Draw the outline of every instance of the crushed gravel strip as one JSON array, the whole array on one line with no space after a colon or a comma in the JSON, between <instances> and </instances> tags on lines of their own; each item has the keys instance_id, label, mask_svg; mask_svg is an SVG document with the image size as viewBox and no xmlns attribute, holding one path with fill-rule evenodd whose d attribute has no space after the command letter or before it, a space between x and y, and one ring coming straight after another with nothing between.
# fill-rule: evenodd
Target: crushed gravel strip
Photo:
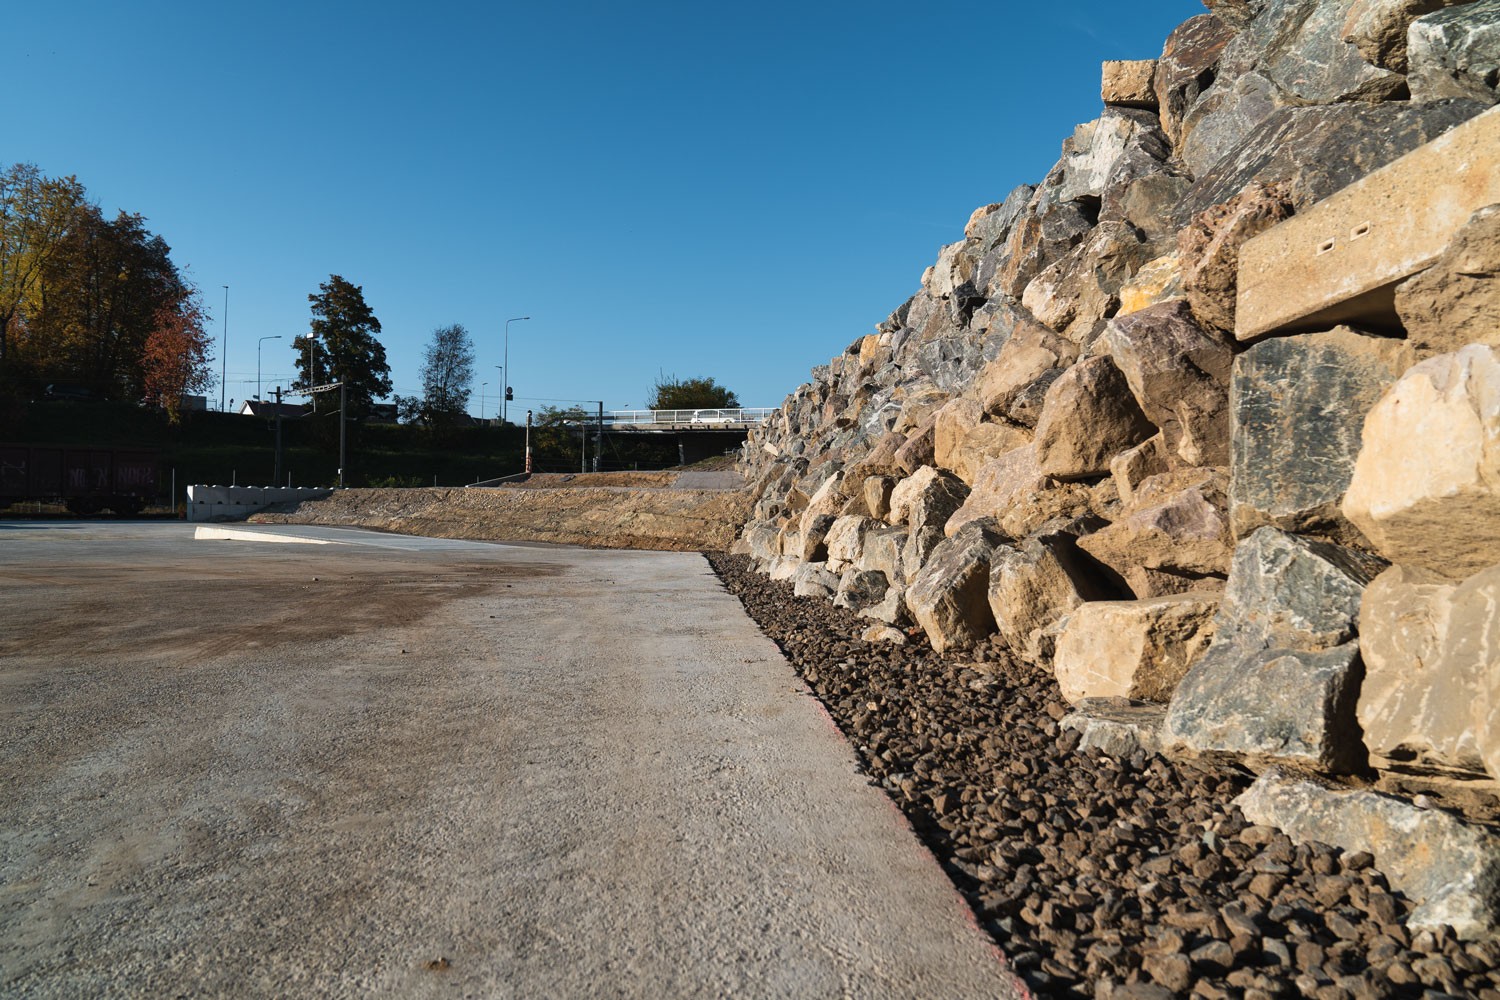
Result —
<instances>
[{"instance_id":1,"label":"crushed gravel strip","mask_svg":"<svg viewBox=\"0 0 1500 1000\"><path fill-rule=\"evenodd\" d=\"M1368 853L1346 854L1325 844L1295 844L1277 830L1250 825L1231 800L1249 785L1250 775L1232 767L1138 753L1128 760L1077 749L1078 735L1057 726L1067 709L1050 674L1011 660L993 643L937 655L918 633L906 646L867 643L857 637L872 623L820 599L794 597L791 587L751 571L747 557L712 554L714 570L828 708L871 776L903 810L995 939L1038 996L1087 997L1500 997L1500 943L1459 941L1450 933L1411 932L1404 922L1414 903L1392 890Z\"/></svg>"}]
</instances>

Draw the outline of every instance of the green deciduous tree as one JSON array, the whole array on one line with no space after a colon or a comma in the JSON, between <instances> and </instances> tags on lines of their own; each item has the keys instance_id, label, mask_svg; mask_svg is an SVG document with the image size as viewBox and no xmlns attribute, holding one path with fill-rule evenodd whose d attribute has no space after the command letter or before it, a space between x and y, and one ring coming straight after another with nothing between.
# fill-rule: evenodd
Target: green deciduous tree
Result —
<instances>
[{"instance_id":1,"label":"green deciduous tree","mask_svg":"<svg viewBox=\"0 0 1500 1000\"><path fill-rule=\"evenodd\" d=\"M87 205L83 186L72 176L56 179L46 178L33 164L16 164L0 174L0 375L5 375L12 341L23 304L33 292L43 270Z\"/></svg>"},{"instance_id":2,"label":"green deciduous tree","mask_svg":"<svg viewBox=\"0 0 1500 1000\"><path fill-rule=\"evenodd\" d=\"M735 394L709 377L679 379L673 375L659 377L648 395L646 408L653 410L683 410L709 408L735 409L740 406Z\"/></svg>"},{"instance_id":3,"label":"green deciduous tree","mask_svg":"<svg viewBox=\"0 0 1500 1000\"><path fill-rule=\"evenodd\" d=\"M375 398L387 396L391 389L390 372L384 348L374 336L381 332L381 324L363 297L362 289L336 274L321 285L319 293L309 295L312 317L309 334L294 338L299 376L293 388L306 389L316 385L342 381L347 385L350 415L363 416Z\"/></svg>"}]
</instances>

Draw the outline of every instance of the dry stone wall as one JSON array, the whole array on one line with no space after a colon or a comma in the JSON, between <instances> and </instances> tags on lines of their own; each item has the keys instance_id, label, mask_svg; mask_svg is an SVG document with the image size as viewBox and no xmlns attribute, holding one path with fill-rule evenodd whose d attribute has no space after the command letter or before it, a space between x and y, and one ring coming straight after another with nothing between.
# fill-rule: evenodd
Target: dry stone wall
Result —
<instances>
[{"instance_id":1,"label":"dry stone wall","mask_svg":"<svg viewBox=\"0 0 1500 1000\"><path fill-rule=\"evenodd\" d=\"M1068 699L1085 706L1156 703L1136 716L1161 723L1124 743L1346 775L1384 768L1493 786L1500 777L1500 262L1500 207L1454 163L1474 212L1423 268L1345 302L1312 303L1339 320L1312 328L1263 322L1268 278L1257 269L1254 322L1241 323L1240 259L1337 192L1379 171L1391 172L1357 190L1402 190L1404 163L1421 167L1411 197L1447 198L1430 155L1403 157L1452 132L1452 147L1500 151L1500 6L1493 0L1213 0L1168 37L1159 58L1105 64L1100 117L1073 130L1048 176L972 213L961 240L942 248L912 297L798 388L746 444L741 468L752 485L753 512L736 545L760 571L872 618L871 636L897 641L922 632L941 651L998 635L1014 657L1054 670ZM1360 209L1346 193L1337 212Z\"/></svg>"}]
</instances>

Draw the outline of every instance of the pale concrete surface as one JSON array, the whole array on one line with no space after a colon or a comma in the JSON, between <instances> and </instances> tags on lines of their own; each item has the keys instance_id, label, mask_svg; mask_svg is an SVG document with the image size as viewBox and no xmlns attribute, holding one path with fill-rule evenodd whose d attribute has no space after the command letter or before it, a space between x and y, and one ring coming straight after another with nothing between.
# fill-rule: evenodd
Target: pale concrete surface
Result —
<instances>
[{"instance_id":1,"label":"pale concrete surface","mask_svg":"<svg viewBox=\"0 0 1500 1000\"><path fill-rule=\"evenodd\" d=\"M0 993L10 996L357 995L539 997L979 997L1017 994L995 950L889 801L856 773L853 754L777 652L694 554L530 548L277 526L357 544L312 546L193 540L181 524L0 524Z\"/></svg>"},{"instance_id":2,"label":"pale concrete surface","mask_svg":"<svg viewBox=\"0 0 1500 1000\"><path fill-rule=\"evenodd\" d=\"M1474 211L1500 200L1500 107L1480 114L1248 241L1240 252L1236 314L1236 337L1245 341L1271 332L1327 329L1350 320L1377 318L1395 322L1394 283L1431 265Z\"/></svg>"}]
</instances>

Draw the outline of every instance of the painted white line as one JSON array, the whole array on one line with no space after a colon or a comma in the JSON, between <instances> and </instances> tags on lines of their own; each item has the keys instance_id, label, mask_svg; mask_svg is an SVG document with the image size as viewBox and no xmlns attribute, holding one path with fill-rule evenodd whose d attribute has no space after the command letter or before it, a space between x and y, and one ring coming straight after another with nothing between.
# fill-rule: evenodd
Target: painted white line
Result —
<instances>
[{"instance_id":1,"label":"painted white line","mask_svg":"<svg viewBox=\"0 0 1500 1000\"><path fill-rule=\"evenodd\" d=\"M331 545L344 544L333 540L267 531L200 526L195 529L194 540L256 541L280 543L293 543L323 545Z\"/></svg>"}]
</instances>

